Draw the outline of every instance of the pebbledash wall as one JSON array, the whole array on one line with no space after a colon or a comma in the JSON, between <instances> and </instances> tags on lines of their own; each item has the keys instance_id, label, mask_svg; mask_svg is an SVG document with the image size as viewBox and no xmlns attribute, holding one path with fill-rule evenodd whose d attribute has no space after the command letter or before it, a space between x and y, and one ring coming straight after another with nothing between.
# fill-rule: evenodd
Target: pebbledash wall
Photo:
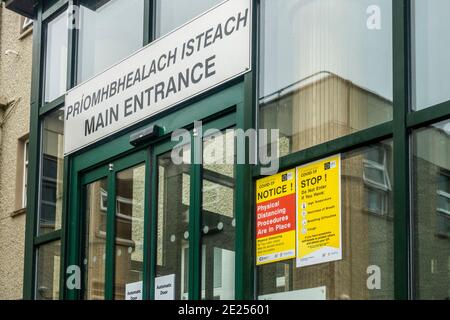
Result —
<instances>
[{"instance_id":1,"label":"pebbledash wall","mask_svg":"<svg viewBox=\"0 0 450 320\"><path fill-rule=\"evenodd\" d=\"M449 46L443 37L450 29L446 16L450 6L447 0L317 0L189 1L174 0L8 1L6 6L34 19L29 174L23 298L33 299L449 299L450 293L450 93ZM215 157L226 158L223 143L234 142L233 130L279 129L278 143L269 147L279 158L279 173L340 154L339 184L340 208L334 211L340 218L340 259L304 266L292 258L259 265L256 250L256 187L265 167L264 163L233 164L184 162L178 165L171 156L175 144L170 135L182 128L191 140L174 150L186 160L195 160L203 148L204 160L210 147L217 147ZM181 86L174 103L164 101L170 94L139 99L143 82L151 89L155 83L141 80L152 60L204 31L204 44L217 36L219 42L194 48L190 66L215 68L189 89ZM217 14L224 8L236 9L244 3L251 8L239 31L236 25L228 40L222 40L219 23L240 21ZM125 120L106 112L107 126L96 114L115 108L131 116ZM164 82L175 66L159 68L156 80ZM204 134L209 127L225 133L220 141ZM256 146L246 142L243 149L248 158L257 151ZM243 41L243 31L251 29L251 43ZM210 36L198 20L213 26ZM124 92L111 94L112 82ZM138 84L127 86L129 72ZM197 90L199 94L183 96L184 90ZM134 98L120 108L128 93ZM203 131L196 127L196 121L203 121ZM190 73L191 81L201 73ZM238 41L222 47L225 41ZM107 93L99 99L102 88ZM95 137L89 137L95 127Z\"/></svg>"},{"instance_id":2,"label":"pebbledash wall","mask_svg":"<svg viewBox=\"0 0 450 320\"><path fill-rule=\"evenodd\" d=\"M26 206L23 195L25 180L25 152L29 129L32 45L32 21L28 21L23 17L5 8L3 1L0 5L0 140L0 281L0 300L9 299L21 299L23 292L23 267L24 263Z\"/></svg>"}]
</instances>

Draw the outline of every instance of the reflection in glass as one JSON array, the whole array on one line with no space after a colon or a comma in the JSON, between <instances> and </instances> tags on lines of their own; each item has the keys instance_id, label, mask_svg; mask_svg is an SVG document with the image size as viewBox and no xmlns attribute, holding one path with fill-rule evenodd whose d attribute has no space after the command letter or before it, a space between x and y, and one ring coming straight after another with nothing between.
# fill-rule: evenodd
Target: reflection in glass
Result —
<instances>
[{"instance_id":1,"label":"reflection in glass","mask_svg":"<svg viewBox=\"0 0 450 320\"><path fill-rule=\"evenodd\" d=\"M234 130L229 130L221 135L210 136L204 138L203 151L202 228L202 299L211 300L231 300L235 298L235 236L234 191L235 187L234 170Z\"/></svg>"},{"instance_id":2,"label":"reflection in glass","mask_svg":"<svg viewBox=\"0 0 450 320\"><path fill-rule=\"evenodd\" d=\"M141 281L143 280L143 264L144 226L144 208L145 186L145 165L141 165L118 173L116 179L116 219L115 226L116 230L115 255L115 299L125 300L126 285Z\"/></svg>"},{"instance_id":3,"label":"reflection in glass","mask_svg":"<svg viewBox=\"0 0 450 320\"><path fill-rule=\"evenodd\" d=\"M437 299L441 300L450 299L450 120L413 132L413 204L415 223L415 269L416 297L420 299Z\"/></svg>"},{"instance_id":4,"label":"reflection in glass","mask_svg":"<svg viewBox=\"0 0 450 320\"><path fill-rule=\"evenodd\" d=\"M325 287L325 299L354 299L358 300L373 299L394 299L394 247L392 173L392 142L384 142L365 148L356 150L342 155L341 197L342 201L341 213L342 221L342 246L343 260L320 264L307 267L297 268L295 259L258 267L258 296L271 294L275 300L278 293L286 293L290 299L306 299L311 298L305 289ZM368 279L375 269L377 281L373 287L367 284L374 284ZM373 175L369 172L374 168L379 172Z\"/></svg>"},{"instance_id":5,"label":"reflection in glass","mask_svg":"<svg viewBox=\"0 0 450 320\"><path fill-rule=\"evenodd\" d=\"M46 29L45 65L45 81L44 86L45 92L44 96L45 102L50 102L61 96L66 92L67 76L67 56L68 40L67 17L67 12L63 12L54 19L49 22Z\"/></svg>"},{"instance_id":6,"label":"reflection in glass","mask_svg":"<svg viewBox=\"0 0 450 320\"><path fill-rule=\"evenodd\" d=\"M41 197L39 217L39 234L43 234L54 231L61 228L62 207L63 199L64 156L64 111L61 109L45 117L42 126L42 151L41 164L42 168L41 179Z\"/></svg>"},{"instance_id":7,"label":"reflection in glass","mask_svg":"<svg viewBox=\"0 0 450 320\"><path fill-rule=\"evenodd\" d=\"M84 299L89 300L104 300L105 276L106 243L107 205L107 179L105 178L87 185L85 191L85 215L86 219L85 230L85 242L83 263L84 281Z\"/></svg>"},{"instance_id":8,"label":"reflection in glass","mask_svg":"<svg viewBox=\"0 0 450 320\"><path fill-rule=\"evenodd\" d=\"M281 156L297 151L392 120L393 81L392 76L392 0L316 0L312 1L296 0L274 1L265 0L261 2L260 77L260 127L268 129L280 129L279 155Z\"/></svg>"},{"instance_id":9,"label":"reflection in glass","mask_svg":"<svg viewBox=\"0 0 450 320\"><path fill-rule=\"evenodd\" d=\"M448 41L445 41L445 35L450 34L450 22L448 18L448 13L450 10L450 1L446 0L412 0L413 22L413 31L414 37L413 46L415 63L414 67L415 83L415 96L414 109L419 110L450 100L450 93L448 89L450 85L450 45Z\"/></svg>"},{"instance_id":10,"label":"reflection in glass","mask_svg":"<svg viewBox=\"0 0 450 320\"><path fill-rule=\"evenodd\" d=\"M101 72L132 53L142 47L143 43L144 17L144 0L129 0L125 1L113 0L98 0L90 1L82 0L80 6L80 26L78 44L78 65L77 82L80 83Z\"/></svg>"},{"instance_id":11,"label":"reflection in glass","mask_svg":"<svg viewBox=\"0 0 450 320\"><path fill-rule=\"evenodd\" d=\"M58 300L59 298L60 265L60 241L50 243L40 246L37 252L36 277L36 300Z\"/></svg>"},{"instance_id":12,"label":"reflection in glass","mask_svg":"<svg viewBox=\"0 0 450 320\"><path fill-rule=\"evenodd\" d=\"M223 0L191 0L187 1L171 0L156 0L156 15L157 19L156 28L156 38L164 35L187 22L193 18L221 2Z\"/></svg>"},{"instance_id":13,"label":"reflection in glass","mask_svg":"<svg viewBox=\"0 0 450 320\"><path fill-rule=\"evenodd\" d=\"M189 248L189 206L190 184L189 166L190 160L190 150L188 145L179 151L186 164L176 165L172 162L171 152L163 155L158 158L158 203L157 226L157 256L156 277L160 277L170 275L175 275L175 300L184 300L188 299L188 286L189 272L188 268Z\"/></svg>"}]
</instances>

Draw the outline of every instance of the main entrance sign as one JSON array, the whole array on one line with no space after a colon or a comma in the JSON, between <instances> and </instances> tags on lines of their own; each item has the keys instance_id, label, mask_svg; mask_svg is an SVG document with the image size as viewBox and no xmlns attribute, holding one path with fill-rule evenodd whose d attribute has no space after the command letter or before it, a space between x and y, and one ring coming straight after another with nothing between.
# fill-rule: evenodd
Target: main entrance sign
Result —
<instances>
[{"instance_id":1,"label":"main entrance sign","mask_svg":"<svg viewBox=\"0 0 450 320\"><path fill-rule=\"evenodd\" d=\"M106 71L67 92L65 103L65 121L64 150L67 155L123 129L141 121L247 72L251 70L251 0L227 0L165 36L155 41Z\"/></svg>"}]
</instances>

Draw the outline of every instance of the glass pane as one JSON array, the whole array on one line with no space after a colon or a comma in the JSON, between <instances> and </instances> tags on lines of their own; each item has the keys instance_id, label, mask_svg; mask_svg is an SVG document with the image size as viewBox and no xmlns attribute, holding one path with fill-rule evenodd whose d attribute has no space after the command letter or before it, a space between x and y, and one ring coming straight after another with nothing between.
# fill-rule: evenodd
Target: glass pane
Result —
<instances>
[{"instance_id":1,"label":"glass pane","mask_svg":"<svg viewBox=\"0 0 450 320\"><path fill-rule=\"evenodd\" d=\"M37 252L36 279L36 300L58 300L59 298L60 265L60 241L56 241L45 245L40 246Z\"/></svg>"},{"instance_id":2,"label":"glass pane","mask_svg":"<svg viewBox=\"0 0 450 320\"><path fill-rule=\"evenodd\" d=\"M282 156L392 120L393 109L392 44L392 0L316 0L312 1L296 0L276 1L262 0L260 51L260 127L267 129L280 129L279 155Z\"/></svg>"},{"instance_id":3,"label":"glass pane","mask_svg":"<svg viewBox=\"0 0 450 320\"><path fill-rule=\"evenodd\" d=\"M144 0L129 0L125 1L113 0L100 0L90 1L83 0L80 5L80 25L78 45L78 84L98 74L143 46L144 14Z\"/></svg>"},{"instance_id":4,"label":"glass pane","mask_svg":"<svg viewBox=\"0 0 450 320\"><path fill-rule=\"evenodd\" d=\"M189 225L190 169L190 148L187 146L176 151L185 160L183 164L177 165L172 161L171 152L163 155L158 158L158 203L157 226L157 256L156 277L171 276L175 277L175 300L184 300L188 299L188 284L189 272L188 268L189 248Z\"/></svg>"},{"instance_id":5,"label":"glass pane","mask_svg":"<svg viewBox=\"0 0 450 320\"><path fill-rule=\"evenodd\" d=\"M86 186L85 201L85 215L86 219L85 230L85 239L84 258L83 262L84 266L84 299L91 300L100 300L104 299L105 281L106 238L107 210L107 178L94 182Z\"/></svg>"},{"instance_id":6,"label":"glass pane","mask_svg":"<svg viewBox=\"0 0 450 320\"><path fill-rule=\"evenodd\" d=\"M387 192L383 191L377 190L374 188L366 188L365 193L366 191L366 197L367 197L365 201L366 206L366 210L371 213L382 215L386 214L387 204L389 195Z\"/></svg>"},{"instance_id":7,"label":"glass pane","mask_svg":"<svg viewBox=\"0 0 450 320\"><path fill-rule=\"evenodd\" d=\"M202 204L202 299L211 300L233 300L235 296L235 228L236 224L234 210L235 199L234 194L235 183L234 174L234 130L229 130L221 134L204 138L203 151L203 181Z\"/></svg>"},{"instance_id":8,"label":"glass pane","mask_svg":"<svg viewBox=\"0 0 450 320\"><path fill-rule=\"evenodd\" d=\"M192 0L188 1L170 0L156 0L156 15L157 19L156 28L156 36L159 37L164 35L200 14L222 1L223 0Z\"/></svg>"},{"instance_id":9,"label":"glass pane","mask_svg":"<svg viewBox=\"0 0 450 320\"><path fill-rule=\"evenodd\" d=\"M145 181L145 165L141 165L118 173L116 179L116 221L115 225L116 231L115 254L115 299L120 299L124 300L126 297L127 286L135 287L136 282L141 282L138 286L142 286L143 277L144 213Z\"/></svg>"},{"instance_id":10,"label":"glass pane","mask_svg":"<svg viewBox=\"0 0 450 320\"><path fill-rule=\"evenodd\" d=\"M68 39L67 16L67 12L64 12L48 23L46 30L45 73L45 92L44 96L45 102L50 102L61 96L66 92L67 76L67 57Z\"/></svg>"},{"instance_id":11,"label":"glass pane","mask_svg":"<svg viewBox=\"0 0 450 320\"><path fill-rule=\"evenodd\" d=\"M43 3L43 10L45 11L55 4L58 0L44 0Z\"/></svg>"},{"instance_id":12,"label":"glass pane","mask_svg":"<svg viewBox=\"0 0 450 320\"><path fill-rule=\"evenodd\" d=\"M352 299L358 300L373 299L394 299L394 229L393 194L392 190L378 189L364 180L363 175L365 162L375 149L385 154L386 162L385 170L387 177L391 180L393 171L392 154L392 143L389 141L365 148L342 154L341 179L342 260L297 268L295 259L266 265L258 267L258 296L285 293L294 300L311 298L311 293L308 289L324 289L320 296L330 300L341 299L345 300Z\"/></svg>"},{"instance_id":13,"label":"glass pane","mask_svg":"<svg viewBox=\"0 0 450 320\"><path fill-rule=\"evenodd\" d=\"M420 299L433 299L446 300L450 299L450 214L449 208L450 202L450 196L448 189L450 182L450 120L413 132L413 176L414 180L413 189L413 204L415 220L415 269L416 297Z\"/></svg>"},{"instance_id":14,"label":"glass pane","mask_svg":"<svg viewBox=\"0 0 450 320\"><path fill-rule=\"evenodd\" d=\"M414 89L415 98L414 109L419 110L450 100L450 93L448 89L450 85L450 49L450 45L443 35L450 33L450 22L448 18L448 13L450 9L450 1L446 0L416 0L412 1L413 15L413 32L414 36L413 49L415 51L413 57L415 76L415 91Z\"/></svg>"},{"instance_id":15,"label":"glass pane","mask_svg":"<svg viewBox=\"0 0 450 320\"><path fill-rule=\"evenodd\" d=\"M450 175L443 174L438 177L438 189L444 193L450 194Z\"/></svg>"},{"instance_id":16,"label":"glass pane","mask_svg":"<svg viewBox=\"0 0 450 320\"><path fill-rule=\"evenodd\" d=\"M369 166L366 165L364 171L365 169L365 175L366 179L376 183L384 185L385 184L384 180L385 174L383 170L381 169Z\"/></svg>"},{"instance_id":17,"label":"glass pane","mask_svg":"<svg viewBox=\"0 0 450 320\"><path fill-rule=\"evenodd\" d=\"M449 215L450 217L450 194L448 195L438 195L437 203L438 207L438 211L446 215Z\"/></svg>"},{"instance_id":18,"label":"glass pane","mask_svg":"<svg viewBox=\"0 0 450 320\"><path fill-rule=\"evenodd\" d=\"M64 158L64 111L61 109L43 118L42 131L41 184L41 195L39 227L38 234L43 234L54 231L61 228L61 224L63 197Z\"/></svg>"}]
</instances>

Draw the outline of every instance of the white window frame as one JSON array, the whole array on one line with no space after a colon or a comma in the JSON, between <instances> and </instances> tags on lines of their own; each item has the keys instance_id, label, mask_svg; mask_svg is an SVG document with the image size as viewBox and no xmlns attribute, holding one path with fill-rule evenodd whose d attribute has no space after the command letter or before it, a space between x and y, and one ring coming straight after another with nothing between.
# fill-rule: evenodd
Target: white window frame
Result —
<instances>
[{"instance_id":1,"label":"white window frame","mask_svg":"<svg viewBox=\"0 0 450 320\"><path fill-rule=\"evenodd\" d=\"M25 17L24 16L22 27L23 31L24 30L28 27L33 25L33 20L29 18Z\"/></svg>"},{"instance_id":2,"label":"white window frame","mask_svg":"<svg viewBox=\"0 0 450 320\"><path fill-rule=\"evenodd\" d=\"M363 160L363 180L365 185L364 188L364 192L368 193L371 192L376 192L381 193L385 195L385 199L382 199L381 209L377 211L370 209L368 205L365 206L367 211L376 215L381 216L387 216L389 213L389 206L387 196L388 192L392 190L391 184L388 172L387 165L387 152L385 148L380 147L380 149L383 153L383 162L379 163L375 161L366 159ZM377 170L382 172L384 182L375 181L366 176L366 168L373 169Z\"/></svg>"},{"instance_id":3,"label":"white window frame","mask_svg":"<svg viewBox=\"0 0 450 320\"><path fill-rule=\"evenodd\" d=\"M381 200L382 201L380 209L375 211L376 210L371 209L367 203L366 205L366 210L369 212L379 216L387 216L388 214L388 207L389 209L388 202L387 193L386 191L371 187L366 186L364 190L364 192L368 193L373 192L379 194L383 197ZM367 199L368 201L368 196Z\"/></svg>"},{"instance_id":4,"label":"white window frame","mask_svg":"<svg viewBox=\"0 0 450 320\"><path fill-rule=\"evenodd\" d=\"M19 22L20 20L19 29L19 39L23 38L27 35L30 34L33 28L33 20L27 17L21 16L20 17Z\"/></svg>"},{"instance_id":5,"label":"white window frame","mask_svg":"<svg viewBox=\"0 0 450 320\"><path fill-rule=\"evenodd\" d=\"M391 185L389 177L386 166L386 159L385 159L383 164L380 164L370 160L363 160L363 179L365 183L379 189L381 189L385 191L390 191L391 189ZM375 169L376 170L381 171L384 179L384 183L380 183L371 179L366 176L365 168ZM383 156L386 157L386 154Z\"/></svg>"},{"instance_id":6,"label":"white window frame","mask_svg":"<svg viewBox=\"0 0 450 320\"><path fill-rule=\"evenodd\" d=\"M22 208L26 208L27 206L27 194L28 174L29 157L28 153L29 151L28 149L29 145L29 141L28 139L23 141L23 162L22 183Z\"/></svg>"},{"instance_id":7,"label":"white window frame","mask_svg":"<svg viewBox=\"0 0 450 320\"><path fill-rule=\"evenodd\" d=\"M440 190L438 188L437 193L438 197L442 197L447 199L446 200L450 203L450 193L444 192L446 191ZM437 212L442 214L449 218L450 218L450 211L443 208L441 208L437 206Z\"/></svg>"},{"instance_id":8,"label":"white window frame","mask_svg":"<svg viewBox=\"0 0 450 320\"><path fill-rule=\"evenodd\" d=\"M143 220L142 218L138 218L123 214L118 210L116 210L116 217L121 220L128 221L135 221L142 222ZM102 189L101 188L100 209L100 210L106 214L107 208L108 207L104 206L104 201L106 201L108 195L106 190ZM118 196L116 200L116 208L120 209L120 205L121 203L131 205L135 204L135 202L131 199L119 196Z\"/></svg>"}]
</instances>

